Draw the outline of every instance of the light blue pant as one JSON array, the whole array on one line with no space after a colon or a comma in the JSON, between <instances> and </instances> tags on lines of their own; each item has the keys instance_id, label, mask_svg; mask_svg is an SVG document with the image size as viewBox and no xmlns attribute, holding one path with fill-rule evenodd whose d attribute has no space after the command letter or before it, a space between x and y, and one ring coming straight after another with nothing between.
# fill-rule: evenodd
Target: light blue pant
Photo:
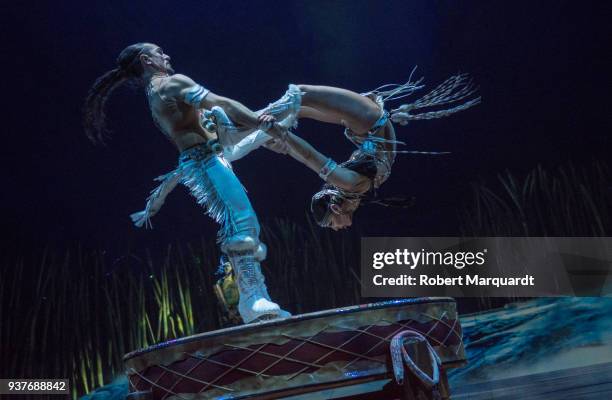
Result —
<instances>
[{"instance_id":1,"label":"light blue pant","mask_svg":"<svg viewBox=\"0 0 612 400\"><path fill-rule=\"evenodd\" d=\"M227 161L215 154L209 153L204 145L185 150L179 158L180 182L189 188L192 195L196 198L197 202L207 210L207 214L217 221L221 225L218 235L218 239L221 245L221 250L226 253L237 252L258 252L257 258L261 260L265 257L265 246L259 242L260 226L256 215L241 183L234 173Z\"/></svg>"}]
</instances>

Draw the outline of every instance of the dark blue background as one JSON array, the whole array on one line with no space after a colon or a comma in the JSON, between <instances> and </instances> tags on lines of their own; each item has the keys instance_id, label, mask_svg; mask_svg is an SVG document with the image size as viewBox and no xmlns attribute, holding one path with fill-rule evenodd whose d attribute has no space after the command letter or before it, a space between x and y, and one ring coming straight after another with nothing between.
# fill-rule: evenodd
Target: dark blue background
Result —
<instances>
[{"instance_id":1,"label":"dark blue background","mask_svg":"<svg viewBox=\"0 0 612 400\"><path fill-rule=\"evenodd\" d=\"M456 71L470 72L479 85L484 104L444 120L417 122L396 130L412 149L452 151L450 156L399 156L392 177L383 188L383 195L416 195L416 207L399 211L369 206L357 212L354 225L365 234L417 236L457 233L456 209L470 202L469 182L482 179L492 182L505 168L521 174L541 163L549 167L571 160L577 163L609 158L610 142L609 70L604 62L609 55L609 12L603 2L517 1L350 1L160 2L78 2L10 3L2 6L2 51L3 169L2 222L10 236L29 243L78 242L97 247L152 246L214 234L215 227L182 188L171 195L161 213L154 218L155 231L135 230L127 215L142 208L154 177L174 168L177 153L154 126L141 90L118 90L108 104L109 123L115 134L107 147L94 147L82 134L80 109L86 92L96 77L112 68L120 50L133 42L148 41L160 44L171 57L175 68L220 94L232 97L257 110L282 95L288 83L328 84L363 92L385 83L405 81L414 65L419 65L417 75L424 75L430 89ZM322 183L315 174L286 157L262 150L233 165L262 221L285 215L303 222L311 195ZM337 161L346 158L352 149L339 128L305 121L297 132Z\"/></svg>"}]
</instances>

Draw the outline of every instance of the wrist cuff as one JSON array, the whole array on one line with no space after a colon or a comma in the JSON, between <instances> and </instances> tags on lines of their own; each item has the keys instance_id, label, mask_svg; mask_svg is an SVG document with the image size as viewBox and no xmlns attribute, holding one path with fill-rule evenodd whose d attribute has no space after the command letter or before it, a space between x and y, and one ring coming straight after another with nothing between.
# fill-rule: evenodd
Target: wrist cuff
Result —
<instances>
[{"instance_id":1,"label":"wrist cuff","mask_svg":"<svg viewBox=\"0 0 612 400\"><path fill-rule=\"evenodd\" d=\"M319 176L326 182L329 176L337 167L337 163L330 158L329 157L327 161L319 171Z\"/></svg>"}]
</instances>

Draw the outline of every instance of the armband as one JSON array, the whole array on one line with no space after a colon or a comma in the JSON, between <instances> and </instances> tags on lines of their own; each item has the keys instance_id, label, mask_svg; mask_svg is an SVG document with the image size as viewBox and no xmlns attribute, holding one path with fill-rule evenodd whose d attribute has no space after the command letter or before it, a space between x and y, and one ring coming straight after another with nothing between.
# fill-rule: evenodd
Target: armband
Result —
<instances>
[{"instance_id":1,"label":"armband","mask_svg":"<svg viewBox=\"0 0 612 400\"><path fill-rule=\"evenodd\" d=\"M337 163L330 158L329 157L326 163L325 163L318 173L321 178L325 181L327 181L327 179L332 172L338 167Z\"/></svg>"},{"instance_id":2,"label":"armband","mask_svg":"<svg viewBox=\"0 0 612 400\"><path fill-rule=\"evenodd\" d=\"M210 91L202 86L198 84L196 84L187 91L185 95L185 102L195 107L198 107L202 101Z\"/></svg>"}]
</instances>

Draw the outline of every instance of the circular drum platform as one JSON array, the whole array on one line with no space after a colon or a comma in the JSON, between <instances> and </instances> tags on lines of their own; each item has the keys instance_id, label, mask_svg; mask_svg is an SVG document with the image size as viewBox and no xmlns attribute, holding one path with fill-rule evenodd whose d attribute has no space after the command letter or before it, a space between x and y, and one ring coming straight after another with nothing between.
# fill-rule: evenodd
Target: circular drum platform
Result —
<instances>
[{"instance_id":1,"label":"circular drum platform","mask_svg":"<svg viewBox=\"0 0 612 400\"><path fill-rule=\"evenodd\" d=\"M454 300L450 298L416 298L361 305L293 316L288 318L243 325L173 340L129 353L124 356L132 399L169 400L190 399L276 399L305 394L308 399L325 398L315 394L332 388L351 387L366 387L370 384L389 380L393 376L389 347L392 338L400 332L407 330L417 331L427 338L440 358L445 369L459 366L465 363L461 329Z\"/></svg>"}]
</instances>

